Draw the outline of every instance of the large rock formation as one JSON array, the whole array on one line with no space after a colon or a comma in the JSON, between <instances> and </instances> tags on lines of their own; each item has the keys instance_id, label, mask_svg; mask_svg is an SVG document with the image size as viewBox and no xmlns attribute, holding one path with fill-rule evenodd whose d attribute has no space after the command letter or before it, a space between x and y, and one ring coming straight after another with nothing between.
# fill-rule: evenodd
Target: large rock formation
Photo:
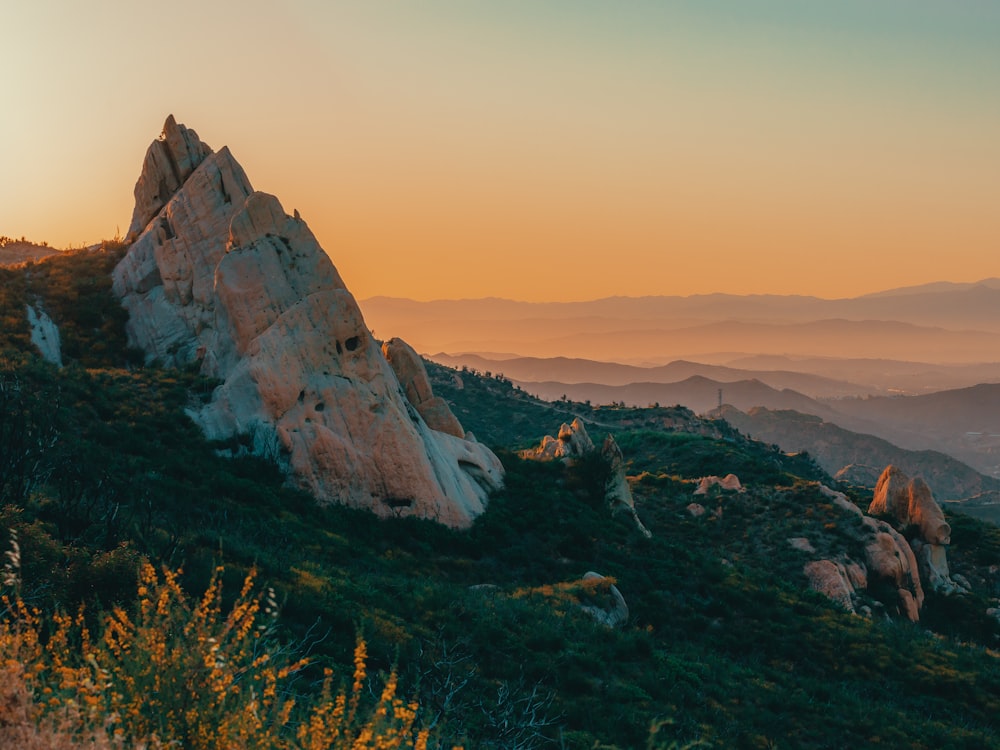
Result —
<instances>
[{"instance_id":1,"label":"large rock formation","mask_svg":"<svg viewBox=\"0 0 1000 750\"><path fill-rule=\"evenodd\" d=\"M608 434L603 443L601 453L609 468L609 474L605 484L605 500L614 512L624 512L632 518L638 530L647 538L651 538L652 534L641 522L635 508L634 498L626 476L624 456L619 446L612 435Z\"/></svg>"},{"instance_id":2,"label":"large rock formation","mask_svg":"<svg viewBox=\"0 0 1000 750\"><path fill-rule=\"evenodd\" d=\"M290 471L291 479L321 500L370 509L380 515L413 515L464 528L484 509L488 494L502 483L502 465L487 448L467 438L449 409L432 395L418 359L399 364L412 350L401 343L386 346L402 376L397 376L366 326L354 298L298 212L287 216L276 197L254 191L246 175L226 147L216 153L171 116L147 153L135 191L136 203L129 234L134 243L113 273L114 290L129 312L128 341L146 352L147 360L178 366L199 362L202 373L222 381L208 404L190 413L211 439L249 433L256 452L276 456Z\"/></svg>"},{"instance_id":3,"label":"large rock formation","mask_svg":"<svg viewBox=\"0 0 1000 750\"><path fill-rule=\"evenodd\" d=\"M549 435L544 436L539 446L533 449L521 451L521 457L532 460L572 459L581 457L595 450L595 446L589 436L583 423L579 418L575 418L570 424L563 423L559 429L557 437L553 437Z\"/></svg>"},{"instance_id":4,"label":"large rock formation","mask_svg":"<svg viewBox=\"0 0 1000 750\"><path fill-rule=\"evenodd\" d=\"M963 593L967 590L951 578L946 553L946 546L950 543L951 529L926 483L919 477L911 479L897 467L890 465L882 473L877 482L869 513L893 518L900 529L916 526L920 534L910 542L920 573L930 590L945 594Z\"/></svg>"},{"instance_id":5,"label":"large rock formation","mask_svg":"<svg viewBox=\"0 0 1000 750\"><path fill-rule=\"evenodd\" d=\"M944 517L942 510L933 497L927 484L919 477L911 480L900 468L890 465L882 473L877 482L872 502L868 510L869 514L879 516L891 516L903 527L914 525L918 527L922 538L930 544L946 545L950 543L951 530Z\"/></svg>"}]
</instances>

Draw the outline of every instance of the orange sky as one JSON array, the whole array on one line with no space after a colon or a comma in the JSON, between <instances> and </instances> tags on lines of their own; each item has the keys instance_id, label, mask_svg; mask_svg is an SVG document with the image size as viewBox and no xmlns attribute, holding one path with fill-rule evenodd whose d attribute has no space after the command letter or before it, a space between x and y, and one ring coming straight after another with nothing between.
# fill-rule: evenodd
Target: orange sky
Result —
<instances>
[{"instance_id":1,"label":"orange sky","mask_svg":"<svg viewBox=\"0 0 1000 750\"><path fill-rule=\"evenodd\" d=\"M1000 3L848 0L831 4L730 0L604 3L561 0L476 3L436 0L421 5L304 0L287 4L179 1L166 8L118 0L82 4L37 0L0 9L0 102L0 233L77 247L126 229L131 213L131 192L146 147L171 111L215 149L228 144L255 184L301 212L357 297L392 295L419 299L494 296L534 300L571 300L617 295L772 292L843 296L935 280L970 281L1000 273Z\"/></svg>"}]
</instances>

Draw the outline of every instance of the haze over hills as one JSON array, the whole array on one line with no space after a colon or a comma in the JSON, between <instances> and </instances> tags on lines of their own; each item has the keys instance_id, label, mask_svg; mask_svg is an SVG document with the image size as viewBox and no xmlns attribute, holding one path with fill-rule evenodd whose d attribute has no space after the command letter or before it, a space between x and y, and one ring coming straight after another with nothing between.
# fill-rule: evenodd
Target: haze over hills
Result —
<instances>
[{"instance_id":1,"label":"haze over hills","mask_svg":"<svg viewBox=\"0 0 1000 750\"><path fill-rule=\"evenodd\" d=\"M1000 473L1000 405L985 384L1000 383L1000 279L989 278L973 283L940 282L896 288L852 298L832 300L806 296L709 294L684 297L613 297L585 302L531 303L499 299L416 301L376 296L361 303L373 328L404 332L418 350L442 363L503 374L531 393L547 398L636 405L681 404L701 413L717 407L721 388L724 402L744 410L756 407L809 413L853 432L876 436L913 450L939 450L991 475ZM956 391L925 402L895 401L888 396L930 394L941 391Z\"/></svg>"},{"instance_id":2,"label":"haze over hills","mask_svg":"<svg viewBox=\"0 0 1000 750\"><path fill-rule=\"evenodd\" d=\"M570 303L527 303L500 299L416 301L381 297L370 298L360 303L373 330L402 330L421 352L507 352L523 356L549 357L560 356L620 362L664 363L673 359L701 359L721 352L818 357L885 359L956 364L991 362L1000 348L1000 290L992 279L974 285L948 285L915 291L895 290L879 295L840 300L771 295L616 298Z\"/></svg>"}]
</instances>

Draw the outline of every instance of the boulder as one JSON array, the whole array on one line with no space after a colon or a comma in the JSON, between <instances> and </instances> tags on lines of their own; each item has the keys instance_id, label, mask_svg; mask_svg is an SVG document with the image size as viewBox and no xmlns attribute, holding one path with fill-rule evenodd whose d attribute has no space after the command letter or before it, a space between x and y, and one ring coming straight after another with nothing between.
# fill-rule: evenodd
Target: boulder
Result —
<instances>
[{"instance_id":1,"label":"boulder","mask_svg":"<svg viewBox=\"0 0 1000 750\"><path fill-rule=\"evenodd\" d=\"M626 601L611 579L605 577L595 572L590 571L584 574L582 581L585 591L581 598L580 608L592 617L596 622L609 628L620 628L628 621L629 611Z\"/></svg>"},{"instance_id":2,"label":"boulder","mask_svg":"<svg viewBox=\"0 0 1000 750\"><path fill-rule=\"evenodd\" d=\"M502 484L501 462L483 445L463 438L458 425L439 432L419 411L422 402L434 425L443 426L447 418L415 371L409 384L421 397L415 405L369 331L353 296L305 223L298 215L288 216L275 196L254 191L243 170L226 147L214 153L195 133L169 117L160 138L151 145L135 190L136 205L129 233L135 240L113 273L113 289L130 315L127 331L130 344L144 350L147 360L175 366L199 365L201 372L222 382L208 403L189 412L211 440L249 433L255 452L276 458L288 470L291 481L313 493L319 501L369 509L381 516L414 516L433 519L454 527L467 527L484 509L490 492Z\"/></svg>"},{"instance_id":3,"label":"boulder","mask_svg":"<svg viewBox=\"0 0 1000 750\"><path fill-rule=\"evenodd\" d=\"M696 495L707 495L711 487L717 486L723 490L743 492L743 488L738 477L734 474L730 473L724 477L713 476L703 477L699 482L698 486L693 494Z\"/></svg>"},{"instance_id":4,"label":"boulder","mask_svg":"<svg viewBox=\"0 0 1000 750\"><path fill-rule=\"evenodd\" d=\"M705 507L703 505L696 503L691 503L686 506L686 510L692 517L697 518L705 515L706 511Z\"/></svg>"},{"instance_id":5,"label":"boulder","mask_svg":"<svg viewBox=\"0 0 1000 750\"><path fill-rule=\"evenodd\" d=\"M874 496L868 510L870 514L878 516L891 516L903 527L914 525L919 527L922 539L928 543L945 545L950 543L951 530L945 519L940 507L933 497L927 484L920 478L911 479L897 467L890 465L883 471L876 485Z\"/></svg>"},{"instance_id":6,"label":"boulder","mask_svg":"<svg viewBox=\"0 0 1000 750\"><path fill-rule=\"evenodd\" d=\"M537 448L521 451L519 455L523 458L533 460L573 459L581 457L594 451L595 447L583 423L579 418L575 418L571 424L563 423L560 427L557 437L545 436Z\"/></svg>"},{"instance_id":7,"label":"boulder","mask_svg":"<svg viewBox=\"0 0 1000 750\"><path fill-rule=\"evenodd\" d=\"M807 563L804 567L803 571L807 578L812 589L826 596L839 605L848 612L855 613L852 597L855 592L843 565L830 560L825 559Z\"/></svg>"},{"instance_id":8,"label":"boulder","mask_svg":"<svg viewBox=\"0 0 1000 750\"><path fill-rule=\"evenodd\" d=\"M865 543L865 552L869 575L894 584L898 591L906 591L907 597L901 599L901 610L913 621L917 621L919 616L913 617L914 612L918 614L924 600L924 594L914 553L902 535L886 523L866 516L862 524L867 533Z\"/></svg>"}]
</instances>

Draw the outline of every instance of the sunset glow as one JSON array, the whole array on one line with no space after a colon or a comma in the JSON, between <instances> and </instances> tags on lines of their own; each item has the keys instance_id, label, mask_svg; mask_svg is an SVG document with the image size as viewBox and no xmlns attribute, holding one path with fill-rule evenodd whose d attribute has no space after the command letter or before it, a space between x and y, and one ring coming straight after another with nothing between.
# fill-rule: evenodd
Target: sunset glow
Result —
<instances>
[{"instance_id":1,"label":"sunset glow","mask_svg":"<svg viewBox=\"0 0 1000 750\"><path fill-rule=\"evenodd\" d=\"M5 5L0 16L6 39L0 47L0 233L63 247L94 242L127 229L142 155L169 113L216 149L229 145L257 189L278 195L288 213L298 208L358 299L382 294L420 299L494 296L528 300L582 300L608 296L710 293L794 293L839 297L938 280L971 281L1000 274L1000 3L851 0L828 4L792 1L588 2L421 3L319 2L176 2L169 8L112 0L81 4L39 0Z\"/></svg>"}]
</instances>

